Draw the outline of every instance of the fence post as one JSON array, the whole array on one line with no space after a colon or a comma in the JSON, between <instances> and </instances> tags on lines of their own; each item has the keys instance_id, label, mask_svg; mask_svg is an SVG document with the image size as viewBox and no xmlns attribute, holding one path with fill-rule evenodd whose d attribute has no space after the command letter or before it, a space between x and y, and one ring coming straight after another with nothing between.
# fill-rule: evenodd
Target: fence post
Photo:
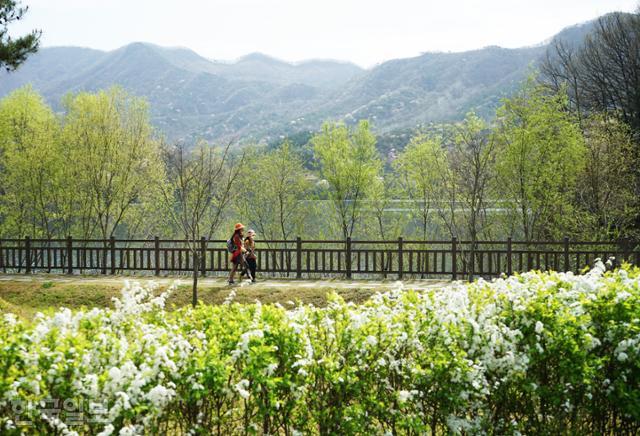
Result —
<instances>
[{"instance_id":1,"label":"fence post","mask_svg":"<svg viewBox=\"0 0 640 436\"><path fill-rule=\"evenodd\" d=\"M569 245L569 239L566 235L564 238L564 269L566 273L570 270Z\"/></svg>"},{"instance_id":2,"label":"fence post","mask_svg":"<svg viewBox=\"0 0 640 436\"><path fill-rule=\"evenodd\" d=\"M206 273L206 247L207 243L205 237L201 237L200 246L200 264L201 276L204 277Z\"/></svg>"},{"instance_id":3,"label":"fence post","mask_svg":"<svg viewBox=\"0 0 640 436\"><path fill-rule=\"evenodd\" d=\"M451 251L452 263L452 280L457 280L457 239L454 235L454 237L452 237L451 245L452 245Z\"/></svg>"},{"instance_id":4,"label":"fence post","mask_svg":"<svg viewBox=\"0 0 640 436\"><path fill-rule=\"evenodd\" d=\"M26 264L25 269L25 273L27 274L31 273L31 265L32 261L31 256L31 240L30 236L26 236L25 239L25 260Z\"/></svg>"},{"instance_id":5,"label":"fence post","mask_svg":"<svg viewBox=\"0 0 640 436\"><path fill-rule=\"evenodd\" d=\"M398 241L398 278L400 281L403 277L403 238L399 236Z\"/></svg>"},{"instance_id":6,"label":"fence post","mask_svg":"<svg viewBox=\"0 0 640 436\"><path fill-rule=\"evenodd\" d=\"M160 264L159 241L159 237L155 235L154 240L154 257L155 275L159 277L160 271Z\"/></svg>"},{"instance_id":7,"label":"fence post","mask_svg":"<svg viewBox=\"0 0 640 436\"><path fill-rule=\"evenodd\" d=\"M513 275L512 262L512 238L508 236L507 243L507 275L509 276Z\"/></svg>"},{"instance_id":8,"label":"fence post","mask_svg":"<svg viewBox=\"0 0 640 436\"><path fill-rule=\"evenodd\" d=\"M67 274L73 274L73 248L72 237L68 235L67 240Z\"/></svg>"},{"instance_id":9,"label":"fence post","mask_svg":"<svg viewBox=\"0 0 640 436\"><path fill-rule=\"evenodd\" d=\"M476 244L475 240L472 240L471 243L470 253L469 270L469 275L468 280L469 282L473 282L475 273L475 260Z\"/></svg>"},{"instance_id":10,"label":"fence post","mask_svg":"<svg viewBox=\"0 0 640 436\"><path fill-rule=\"evenodd\" d=\"M110 236L110 271L111 275L115 275L116 271L116 255L115 246L116 242L114 236Z\"/></svg>"},{"instance_id":11,"label":"fence post","mask_svg":"<svg viewBox=\"0 0 640 436\"><path fill-rule=\"evenodd\" d=\"M346 275L347 279L351 279L352 275L351 254L351 237L347 237L346 242L346 257L345 261L346 271Z\"/></svg>"},{"instance_id":12,"label":"fence post","mask_svg":"<svg viewBox=\"0 0 640 436\"><path fill-rule=\"evenodd\" d=\"M296 239L296 276L297 280L302 278L302 241L300 236L299 235Z\"/></svg>"},{"instance_id":13,"label":"fence post","mask_svg":"<svg viewBox=\"0 0 640 436\"><path fill-rule=\"evenodd\" d=\"M622 264L622 262L632 263L631 262L631 255L632 243L631 239L627 237L622 241L623 243L623 259L617 260L619 259L616 259L618 264Z\"/></svg>"}]
</instances>

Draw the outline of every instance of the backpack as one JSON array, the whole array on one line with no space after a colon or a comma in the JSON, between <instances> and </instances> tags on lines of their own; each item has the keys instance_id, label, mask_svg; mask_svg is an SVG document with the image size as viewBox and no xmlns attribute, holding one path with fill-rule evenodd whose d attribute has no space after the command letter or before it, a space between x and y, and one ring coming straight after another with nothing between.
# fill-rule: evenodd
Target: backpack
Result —
<instances>
[{"instance_id":1,"label":"backpack","mask_svg":"<svg viewBox=\"0 0 640 436\"><path fill-rule=\"evenodd\" d=\"M235 244L233 238L234 240L235 233L231 238L226 241L227 248L227 252L232 253L237 250L237 246Z\"/></svg>"}]
</instances>

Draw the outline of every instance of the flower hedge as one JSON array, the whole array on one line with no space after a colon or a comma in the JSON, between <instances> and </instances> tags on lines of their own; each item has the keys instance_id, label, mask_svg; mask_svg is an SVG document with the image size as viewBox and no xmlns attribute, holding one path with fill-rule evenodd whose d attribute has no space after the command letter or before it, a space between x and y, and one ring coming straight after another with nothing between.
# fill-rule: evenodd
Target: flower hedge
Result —
<instances>
[{"instance_id":1,"label":"flower hedge","mask_svg":"<svg viewBox=\"0 0 640 436\"><path fill-rule=\"evenodd\" d=\"M7 313L0 324L0 433L117 434L161 433L178 434L420 434L428 433L573 434L637 433L640 429L640 270L626 266L610 272L600 263L583 275L532 272L496 281L459 284L440 290L416 292L401 289L378 295L358 306L333 296L327 308L242 305L228 301L223 305L164 311L165 294L157 296L135 284L127 286L113 308L74 312L64 309L26 323Z\"/></svg>"}]
</instances>

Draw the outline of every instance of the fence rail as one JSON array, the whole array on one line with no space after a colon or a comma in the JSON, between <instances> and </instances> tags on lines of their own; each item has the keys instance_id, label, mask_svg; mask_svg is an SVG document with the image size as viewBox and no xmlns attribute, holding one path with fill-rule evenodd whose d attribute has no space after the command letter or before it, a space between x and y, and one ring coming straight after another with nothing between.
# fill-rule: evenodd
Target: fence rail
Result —
<instances>
[{"instance_id":1,"label":"fence rail","mask_svg":"<svg viewBox=\"0 0 640 436\"><path fill-rule=\"evenodd\" d=\"M547 241L527 242L507 240L503 241L459 241L455 238L444 241L414 241L401 238L392 241L340 240L303 240L299 237L292 240L257 241L258 269L263 274L300 278L336 276L369 278L374 277L405 278L443 278L462 279L477 277L492 277L535 269L578 272L593 264L596 258L607 259L614 256L618 264L625 261L640 266L640 244L629 240L605 242L571 241L568 237L561 241ZM145 273L154 275L187 273L194 270L194 259L199 272L203 275L220 274L231 269L225 241L201 239L197 241L161 239L157 237L149 240L89 239L34 239L27 237L22 239L0 239L0 271L7 273L51 272L93 274Z\"/></svg>"}]
</instances>

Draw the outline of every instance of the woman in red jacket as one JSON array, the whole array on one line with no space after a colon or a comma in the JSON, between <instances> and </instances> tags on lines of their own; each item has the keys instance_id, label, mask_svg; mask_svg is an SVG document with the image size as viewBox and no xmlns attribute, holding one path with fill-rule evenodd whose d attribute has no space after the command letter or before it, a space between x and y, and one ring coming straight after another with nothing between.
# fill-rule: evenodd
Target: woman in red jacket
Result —
<instances>
[{"instance_id":1,"label":"woman in red jacket","mask_svg":"<svg viewBox=\"0 0 640 436\"><path fill-rule=\"evenodd\" d=\"M234 284L234 277L237 269L243 262L242 254L245 250L243 243L243 233L244 227L242 223L237 223L234 228L234 233L232 237L233 242L235 249L231 255L231 259L232 267L229 278L229 284Z\"/></svg>"}]
</instances>

